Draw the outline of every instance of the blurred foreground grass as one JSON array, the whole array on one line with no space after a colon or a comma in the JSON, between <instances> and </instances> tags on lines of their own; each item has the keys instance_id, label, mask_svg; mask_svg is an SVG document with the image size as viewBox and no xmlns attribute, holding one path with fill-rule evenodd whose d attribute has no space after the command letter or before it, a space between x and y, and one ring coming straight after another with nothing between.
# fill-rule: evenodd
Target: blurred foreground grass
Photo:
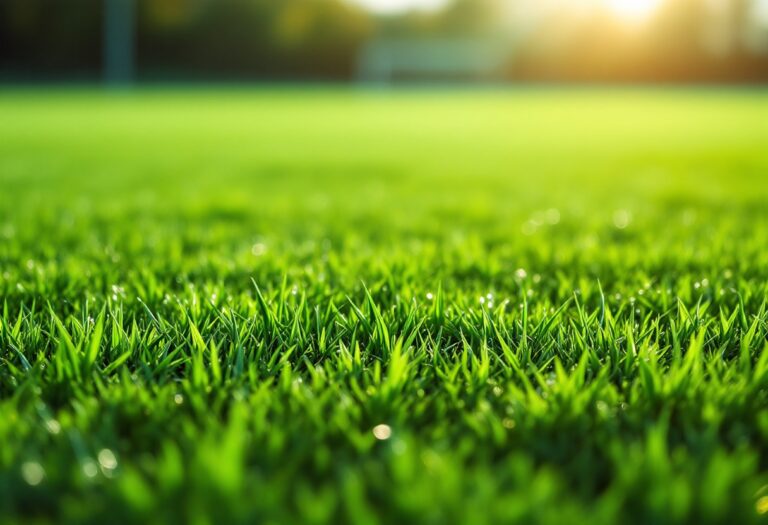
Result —
<instances>
[{"instance_id":1,"label":"blurred foreground grass","mask_svg":"<svg viewBox=\"0 0 768 525\"><path fill-rule=\"evenodd\" d=\"M0 298L0 522L292 522L759 523L768 509L768 351L768 248L768 95L756 90L602 90L376 91L294 90L181 90L0 92Z\"/></svg>"}]
</instances>

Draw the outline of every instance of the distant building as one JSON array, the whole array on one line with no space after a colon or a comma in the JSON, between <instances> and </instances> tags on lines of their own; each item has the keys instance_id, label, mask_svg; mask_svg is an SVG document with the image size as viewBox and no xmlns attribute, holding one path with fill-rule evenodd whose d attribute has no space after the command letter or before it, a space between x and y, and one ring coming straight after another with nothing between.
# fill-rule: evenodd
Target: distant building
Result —
<instances>
[{"instance_id":1,"label":"distant building","mask_svg":"<svg viewBox=\"0 0 768 525\"><path fill-rule=\"evenodd\" d=\"M429 81L434 80L478 81L500 80L511 57L512 47L509 42L499 39L471 38L436 38L417 37L400 39L375 39L363 47L358 58L358 76L361 81L367 82L386 83L401 80Z\"/></svg>"}]
</instances>

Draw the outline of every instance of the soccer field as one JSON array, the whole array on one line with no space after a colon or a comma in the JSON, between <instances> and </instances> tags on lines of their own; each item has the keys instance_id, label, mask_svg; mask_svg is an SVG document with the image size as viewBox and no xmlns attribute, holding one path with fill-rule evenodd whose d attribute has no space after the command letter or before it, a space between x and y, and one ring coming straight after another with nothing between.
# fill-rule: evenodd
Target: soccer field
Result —
<instances>
[{"instance_id":1,"label":"soccer field","mask_svg":"<svg viewBox=\"0 0 768 525\"><path fill-rule=\"evenodd\" d=\"M543 523L768 523L768 93L759 90L613 89L360 90L325 88L165 89L112 92L77 89L0 92L0 523Z\"/></svg>"}]
</instances>

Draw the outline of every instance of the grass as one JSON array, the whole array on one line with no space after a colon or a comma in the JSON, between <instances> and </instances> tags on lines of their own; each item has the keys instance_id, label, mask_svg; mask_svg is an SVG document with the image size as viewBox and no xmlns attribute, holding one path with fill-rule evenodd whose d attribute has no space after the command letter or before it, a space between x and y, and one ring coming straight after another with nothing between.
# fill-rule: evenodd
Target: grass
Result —
<instances>
[{"instance_id":1,"label":"grass","mask_svg":"<svg viewBox=\"0 0 768 525\"><path fill-rule=\"evenodd\" d=\"M768 522L768 149L768 96L759 91L627 90L407 91L295 90L86 92L74 91L0 92L0 517L3 523L709 523Z\"/></svg>"}]
</instances>

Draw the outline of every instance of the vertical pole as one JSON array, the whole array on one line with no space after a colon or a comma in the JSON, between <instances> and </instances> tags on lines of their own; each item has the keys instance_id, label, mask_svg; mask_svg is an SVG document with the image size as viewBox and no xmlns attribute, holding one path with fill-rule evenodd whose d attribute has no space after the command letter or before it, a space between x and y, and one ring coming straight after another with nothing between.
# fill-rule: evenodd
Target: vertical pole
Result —
<instances>
[{"instance_id":1,"label":"vertical pole","mask_svg":"<svg viewBox=\"0 0 768 525\"><path fill-rule=\"evenodd\" d=\"M105 83L113 85L123 85L132 83L134 75L135 5L135 0L104 0L103 45L103 74Z\"/></svg>"}]
</instances>

